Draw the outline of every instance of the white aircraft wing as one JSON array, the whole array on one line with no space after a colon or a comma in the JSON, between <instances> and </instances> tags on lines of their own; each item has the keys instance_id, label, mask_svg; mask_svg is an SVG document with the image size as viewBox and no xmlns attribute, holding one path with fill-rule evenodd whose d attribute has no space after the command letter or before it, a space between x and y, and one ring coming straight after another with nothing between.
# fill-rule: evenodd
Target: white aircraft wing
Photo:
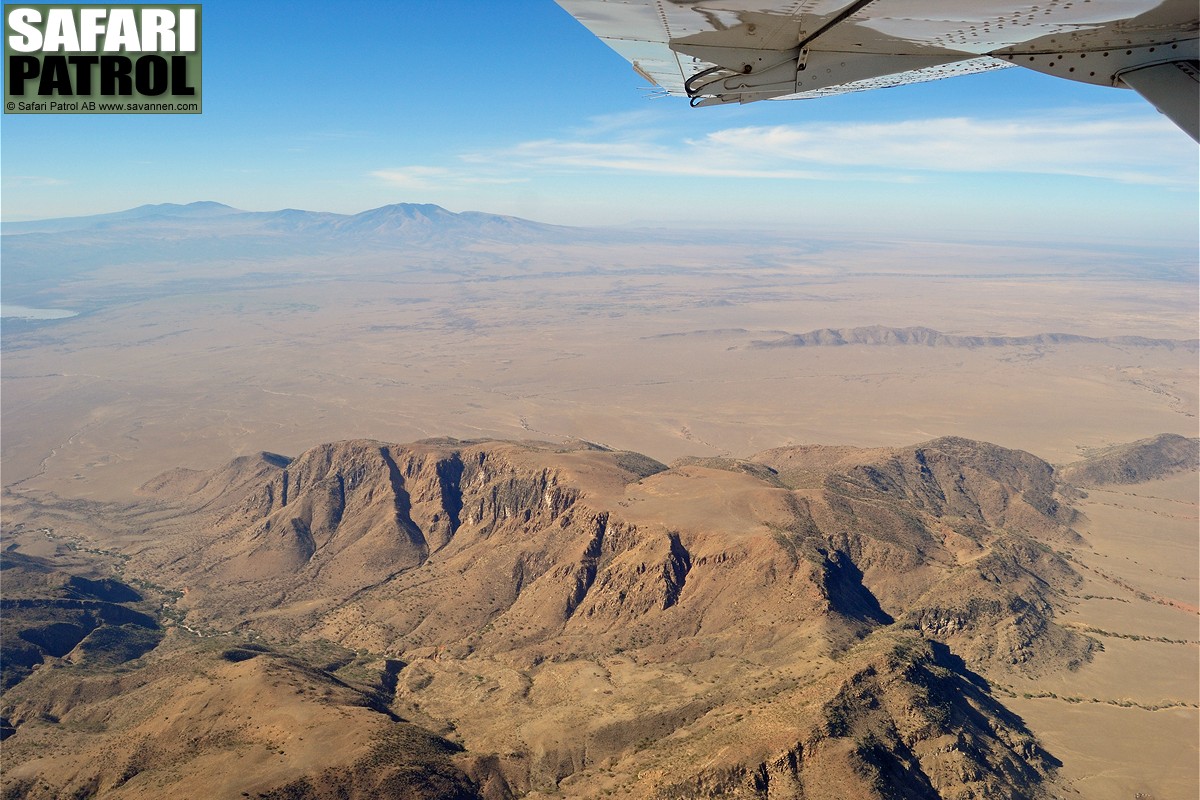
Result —
<instances>
[{"instance_id":1,"label":"white aircraft wing","mask_svg":"<svg viewBox=\"0 0 1200 800\"><path fill-rule=\"evenodd\" d=\"M886 0L556 0L561 6L632 64L636 72L668 93L690 97L694 106L773 99L797 99L926 81L1017 65L1067 79L1136 90L1193 137L1200 141L1200 5L1194 0Z\"/></svg>"}]
</instances>

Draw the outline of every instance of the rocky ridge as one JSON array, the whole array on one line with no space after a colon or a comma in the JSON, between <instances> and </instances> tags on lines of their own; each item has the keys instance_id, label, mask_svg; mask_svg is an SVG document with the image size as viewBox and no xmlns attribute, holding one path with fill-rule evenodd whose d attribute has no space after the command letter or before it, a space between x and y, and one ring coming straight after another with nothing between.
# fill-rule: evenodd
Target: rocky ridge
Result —
<instances>
[{"instance_id":1,"label":"rocky ridge","mask_svg":"<svg viewBox=\"0 0 1200 800\"><path fill-rule=\"evenodd\" d=\"M128 550L128 567L184 592L173 608L193 631L255 642L245 659L287 665L281 649L300 645L360 654L306 673L316 684L356 663L358 702L377 710L378 737L402 720L415 725L411 748L450 786L494 800L553 790L584 798L620 789L642 797L1039 797L1052 784L1055 762L993 691L988 677L1073 669L1089 659L1095 641L1056 622L1079 578L1057 550L1078 540L1053 467L1027 453L952 437L900 448L792 447L766 451L746 459L685 459L669 468L641 455L587 445L433 440L404 445L362 440L319 445L292 459L264 452L207 472L173 469L145 485L139 511L121 510L145 532ZM314 798L386 783L363 742L335 765L275 784L269 796ZM33 685L27 680L6 696L7 711L36 728ZM56 717L89 712L56 708Z\"/></svg>"}]
</instances>

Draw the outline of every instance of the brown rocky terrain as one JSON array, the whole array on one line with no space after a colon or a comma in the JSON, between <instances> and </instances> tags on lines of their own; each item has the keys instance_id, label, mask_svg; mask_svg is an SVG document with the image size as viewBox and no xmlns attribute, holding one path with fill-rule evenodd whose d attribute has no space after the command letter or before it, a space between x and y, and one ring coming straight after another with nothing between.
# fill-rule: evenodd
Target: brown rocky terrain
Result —
<instances>
[{"instance_id":1,"label":"brown rocky terrain","mask_svg":"<svg viewBox=\"0 0 1200 800\"><path fill-rule=\"evenodd\" d=\"M1164 477L1180 471L1195 471L1200 463L1200 439L1184 437L1176 434L1162 434L1130 443L1116 445L1089 453L1084 459L1060 468L1058 473L1062 480L1083 487L1111 484L1133 484Z\"/></svg>"},{"instance_id":2,"label":"brown rocky terrain","mask_svg":"<svg viewBox=\"0 0 1200 800\"><path fill-rule=\"evenodd\" d=\"M478 797L472 783L451 760L462 748L394 716L369 691L350 685L335 674L336 660L320 667L260 645L203 640L175 634L135 667L117 671L56 668L42 669L6 695L5 706L16 732L5 744L4 797L55 798L69 797L182 798L255 797L426 798Z\"/></svg>"},{"instance_id":3,"label":"brown rocky terrain","mask_svg":"<svg viewBox=\"0 0 1200 800\"><path fill-rule=\"evenodd\" d=\"M1057 764L992 687L996 679L1073 671L1091 659L1097 641L1056 621L1081 578L1058 551L1080 541L1050 465L1026 453L955 437L907 447L867 449L818 446L776 448L746 459L684 459L670 468L642 455L592 446L432 439L403 446L361 439L317 446L292 459L266 453L240 458L215 471L172 470L147 483L135 505L65 504L55 512L66 529L75 513L103 523L126 576L150 576L171 628L164 643L113 672L50 662L4 694L3 711L14 731L6 745L6 797L195 795L195 777L208 769L226 775L224 788L271 798L599 796L614 792L643 797L1028 798L1049 794ZM52 756L39 753L49 740L62 741ZM229 775L233 763L247 765L242 780Z\"/></svg>"}]
</instances>

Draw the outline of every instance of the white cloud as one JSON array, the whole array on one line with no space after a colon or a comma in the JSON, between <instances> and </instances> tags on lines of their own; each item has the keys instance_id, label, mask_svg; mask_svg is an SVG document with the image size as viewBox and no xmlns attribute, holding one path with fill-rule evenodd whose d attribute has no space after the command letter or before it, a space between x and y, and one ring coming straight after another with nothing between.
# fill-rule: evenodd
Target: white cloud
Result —
<instances>
[{"instance_id":1,"label":"white cloud","mask_svg":"<svg viewBox=\"0 0 1200 800\"><path fill-rule=\"evenodd\" d=\"M1164 119L1142 115L1124 116L1107 110L1054 117L998 120L943 118L874 123L846 122L724 128L696 138L670 137L660 131L612 126L602 138L593 131L579 131L571 138L550 138L525 142L500 152L463 155L463 160L489 170L603 171L681 176L770 179L915 181L930 173L1012 173L1081 176L1121 182L1178 186L1195 186L1195 144Z\"/></svg>"},{"instance_id":2,"label":"white cloud","mask_svg":"<svg viewBox=\"0 0 1200 800\"><path fill-rule=\"evenodd\" d=\"M445 169L437 167L411 166L400 167L374 171L370 173L372 177L378 178L396 187L407 189L426 189L435 187L441 183L440 179L444 178L449 172Z\"/></svg>"},{"instance_id":3,"label":"white cloud","mask_svg":"<svg viewBox=\"0 0 1200 800\"><path fill-rule=\"evenodd\" d=\"M670 122L671 116L658 109L648 107L635 110L610 113L589 117L585 124L571 129L572 135L577 137L598 136L602 135L624 137L644 135L659 128Z\"/></svg>"},{"instance_id":4,"label":"white cloud","mask_svg":"<svg viewBox=\"0 0 1200 800\"><path fill-rule=\"evenodd\" d=\"M411 190L443 189L466 185L491 184L502 184L523 182L527 178L481 174L477 171L455 170L434 166L411 165L372 171L370 175L385 182L394 187Z\"/></svg>"},{"instance_id":5,"label":"white cloud","mask_svg":"<svg viewBox=\"0 0 1200 800\"><path fill-rule=\"evenodd\" d=\"M1104 118L1029 119L1002 121L953 118L847 125L747 127L714 132L693 146L714 153L743 153L749 160L770 159L782 164L821 165L827 168L877 168L937 172L1022 173L1083 176L1135 183L1166 184L1195 183L1178 169L1179 163L1195 163L1194 144L1168 122L1141 117L1134 119Z\"/></svg>"},{"instance_id":6,"label":"white cloud","mask_svg":"<svg viewBox=\"0 0 1200 800\"><path fill-rule=\"evenodd\" d=\"M3 185L10 188L44 187L69 185L69 181L55 177L49 176L7 175L3 178Z\"/></svg>"}]
</instances>

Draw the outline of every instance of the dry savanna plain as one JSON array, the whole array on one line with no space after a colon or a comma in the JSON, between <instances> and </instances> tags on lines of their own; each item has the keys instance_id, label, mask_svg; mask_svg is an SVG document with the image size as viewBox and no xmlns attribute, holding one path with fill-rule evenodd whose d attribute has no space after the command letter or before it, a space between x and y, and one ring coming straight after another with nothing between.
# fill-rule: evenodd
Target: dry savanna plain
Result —
<instances>
[{"instance_id":1,"label":"dry savanna plain","mask_svg":"<svg viewBox=\"0 0 1200 800\"><path fill-rule=\"evenodd\" d=\"M144 208L100 219L5 226L5 303L79 311L68 319L3 321L2 404L4 648L31 661L2 695L4 797L487 797L1075 797L1093 800L1171 800L1200 794L1200 547L1195 442L1199 402L1195 250L1090 244L868 240L824 235L577 230L424 206L393 206L352 217L294 212L246 214L214 204ZM900 675L945 698L943 716L917 726L904 722L921 704L888 681ZM90 613L93 622L16 615L20 604ZM137 634L117 658L95 636L105 628ZM388 524L419 541L411 554L380 533ZM525 552L501 535L520 535L541 549Z\"/></svg>"}]
</instances>

